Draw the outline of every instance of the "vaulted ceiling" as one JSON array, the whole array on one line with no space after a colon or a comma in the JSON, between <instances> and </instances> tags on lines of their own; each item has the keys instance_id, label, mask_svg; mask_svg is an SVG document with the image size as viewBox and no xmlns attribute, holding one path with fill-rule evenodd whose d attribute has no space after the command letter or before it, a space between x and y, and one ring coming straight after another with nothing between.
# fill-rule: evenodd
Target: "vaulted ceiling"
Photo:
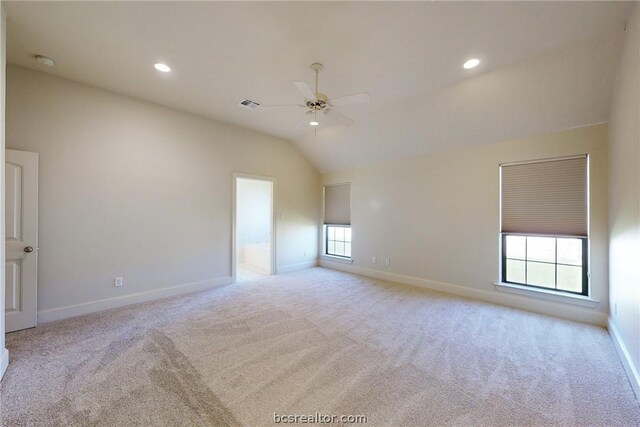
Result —
<instances>
[{"instance_id":1,"label":"vaulted ceiling","mask_svg":"<svg viewBox=\"0 0 640 427\"><path fill-rule=\"evenodd\" d=\"M4 2L8 18L8 62L28 67L266 133L293 141L323 172L607 121L625 20L632 5L620 2L235 2L15 2ZM301 103L301 97L291 82L297 80L314 81L309 65L320 61L326 66L319 76L322 92L335 96L365 91L372 95L369 104L344 107L340 111L356 121L350 128L322 122L315 137L311 127L295 128L302 113L297 108L245 110L237 105L244 97L266 104ZM35 62L34 54L44 54L57 60L54 69ZM480 67L465 71L461 64L471 56L481 59ZM154 62L168 63L174 71L163 75L153 68Z\"/></svg>"}]
</instances>

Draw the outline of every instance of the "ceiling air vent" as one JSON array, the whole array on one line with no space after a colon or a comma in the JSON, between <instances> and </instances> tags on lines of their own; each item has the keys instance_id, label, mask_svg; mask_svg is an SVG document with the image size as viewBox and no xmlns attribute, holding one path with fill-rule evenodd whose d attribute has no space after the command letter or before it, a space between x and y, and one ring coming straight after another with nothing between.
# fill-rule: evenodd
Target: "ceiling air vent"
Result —
<instances>
[{"instance_id":1,"label":"ceiling air vent","mask_svg":"<svg viewBox=\"0 0 640 427\"><path fill-rule=\"evenodd\" d=\"M260 103L254 101L249 99L243 99L239 104L240 106L249 110L253 110L259 107L260 105Z\"/></svg>"}]
</instances>

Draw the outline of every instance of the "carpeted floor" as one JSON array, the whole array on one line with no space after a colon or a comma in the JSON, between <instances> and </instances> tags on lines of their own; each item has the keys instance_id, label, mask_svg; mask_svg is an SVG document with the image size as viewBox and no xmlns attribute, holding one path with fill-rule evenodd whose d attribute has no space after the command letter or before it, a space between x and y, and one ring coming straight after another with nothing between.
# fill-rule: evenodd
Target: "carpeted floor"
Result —
<instances>
[{"instance_id":1,"label":"carpeted floor","mask_svg":"<svg viewBox=\"0 0 640 427\"><path fill-rule=\"evenodd\" d=\"M365 415L368 425L540 425L639 426L640 409L608 335L604 329L319 268L315 268L197 294L154 302L43 325L38 328L7 335L12 362L0 387L2 425L248 425L273 425L274 415L312 414Z\"/></svg>"}]
</instances>

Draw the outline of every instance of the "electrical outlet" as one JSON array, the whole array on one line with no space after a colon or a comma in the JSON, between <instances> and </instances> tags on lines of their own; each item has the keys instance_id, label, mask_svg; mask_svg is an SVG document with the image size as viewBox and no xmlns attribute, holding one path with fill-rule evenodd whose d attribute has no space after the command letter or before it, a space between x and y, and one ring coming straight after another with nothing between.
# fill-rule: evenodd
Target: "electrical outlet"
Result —
<instances>
[{"instance_id":1,"label":"electrical outlet","mask_svg":"<svg viewBox=\"0 0 640 427\"><path fill-rule=\"evenodd\" d=\"M372 257L372 263L374 263L374 265L377 261L376 257L374 257L376 256Z\"/></svg>"},{"instance_id":2,"label":"electrical outlet","mask_svg":"<svg viewBox=\"0 0 640 427\"><path fill-rule=\"evenodd\" d=\"M116 277L114 280L114 286L117 287L122 287L123 285L123 278L121 277Z\"/></svg>"},{"instance_id":3,"label":"electrical outlet","mask_svg":"<svg viewBox=\"0 0 640 427\"><path fill-rule=\"evenodd\" d=\"M307 253L308 252L304 251L303 256L304 257L306 258L307 257Z\"/></svg>"},{"instance_id":4,"label":"electrical outlet","mask_svg":"<svg viewBox=\"0 0 640 427\"><path fill-rule=\"evenodd\" d=\"M614 315L617 315L617 302L614 302Z\"/></svg>"},{"instance_id":5,"label":"electrical outlet","mask_svg":"<svg viewBox=\"0 0 640 427\"><path fill-rule=\"evenodd\" d=\"M390 266L390 259L388 258L385 259L385 264L386 266Z\"/></svg>"}]
</instances>

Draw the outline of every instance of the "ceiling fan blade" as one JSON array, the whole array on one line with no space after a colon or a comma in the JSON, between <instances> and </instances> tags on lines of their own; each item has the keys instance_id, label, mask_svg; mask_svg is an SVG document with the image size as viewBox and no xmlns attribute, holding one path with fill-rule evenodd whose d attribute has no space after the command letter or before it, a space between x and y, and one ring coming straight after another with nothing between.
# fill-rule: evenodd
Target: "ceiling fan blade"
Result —
<instances>
[{"instance_id":1,"label":"ceiling fan blade","mask_svg":"<svg viewBox=\"0 0 640 427\"><path fill-rule=\"evenodd\" d=\"M313 112L310 110L306 112L305 112L296 125L295 129L300 129L304 127L305 124L308 124L308 122L312 116Z\"/></svg>"},{"instance_id":2,"label":"ceiling fan blade","mask_svg":"<svg viewBox=\"0 0 640 427\"><path fill-rule=\"evenodd\" d=\"M369 94L365 92L362 93L354 94L340 97L328 100L333 107L342 106L356 104L368 102L370 98Z\"/></svg>"},{"instance_id":3,"label":"ceiling fan blade","mask_svg":"<svg viewBox=\"0 0 640 427\"><path fill-rule=\"evenodd\" d=\"M300 81L296 81L294 82L293 82L296 87L306 99L311 100L316 100L316 96L315 94L309 85L305 82Z\"/></svg>"},{"instance_id":4,"label":"ceiling fan blade","mask_svg":"<svg viewBox=\"0 0 640 427\"><path fill-rule=\"evenodd\" d=\"M354 121L340 113L339 113L334 110L328 109L329 110L325 110L324 114L329 118L335 122L339 124L347 127L352 125Z\"/></svg>"},{"instance_id":5,"label":"ceiling fan blade","mask_svg":"<svg viewBox=\"0 0 640 427\"><path fill-rule=\"evenodd\" d=\"M290 107L307 108L307 106L300 104L284 104L280 105L260 105L260 108L273 108Z\"/></svg>"}]
</instances>

